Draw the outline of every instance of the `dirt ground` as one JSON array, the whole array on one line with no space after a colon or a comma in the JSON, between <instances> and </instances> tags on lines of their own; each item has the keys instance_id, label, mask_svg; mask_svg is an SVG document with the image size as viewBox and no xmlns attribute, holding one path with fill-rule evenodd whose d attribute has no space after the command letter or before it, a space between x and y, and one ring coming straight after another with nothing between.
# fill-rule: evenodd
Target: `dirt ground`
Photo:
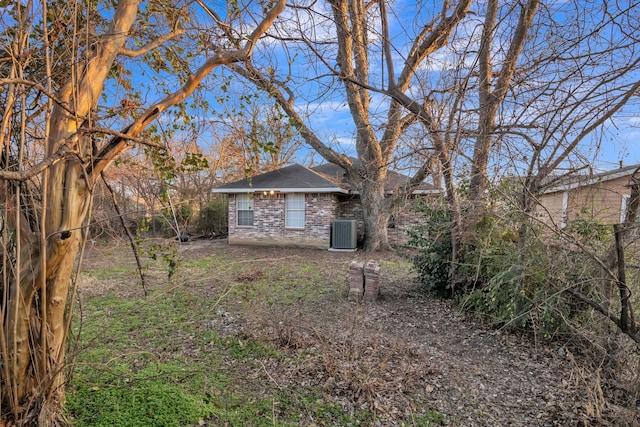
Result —
<instances>
[{"instance_id":1,"label":"dirt ground","mask_svg":"<svg viewBox=\"0 0 640 427\"><path fill-rule=\"evenodd\" d=\"M531 336L521 336L494 329L469 315L457 311L450 302L416 292L412 274L407 267L407 258L395 253L335 253L317 250L228 246L224 240L201 240L179 246L180 255L187 260L222 251L247 262L247 271L252 271L251 259L257 262L293 262L297 259L313 260L330 274L343 274L351 260L377 260L390 267L381 270L381 295L377 302L358 304L347 300L346 293L310 302L301 301L299 307L278 307L267 324L258 306L234 319L233 325L220 323L227 333L249 335L271 340L294 350L307 346L319 347L317 359L304 366L267 361L263 363L264 375L281 387L294 387L306 384L321 386L326 394L346 408L355 405L371 405L387 416L388 425L396 425L394 413L413 411L420 413L422 404L443 415L442 424L456 426L559 426L640 425L627 415L626 420L618 422L601 398L598 382L586 374L577 358L559 343L538 342ZM105 259L105 252L89 250L85 266L97 265Z\"/></svg>"}]
</instances>

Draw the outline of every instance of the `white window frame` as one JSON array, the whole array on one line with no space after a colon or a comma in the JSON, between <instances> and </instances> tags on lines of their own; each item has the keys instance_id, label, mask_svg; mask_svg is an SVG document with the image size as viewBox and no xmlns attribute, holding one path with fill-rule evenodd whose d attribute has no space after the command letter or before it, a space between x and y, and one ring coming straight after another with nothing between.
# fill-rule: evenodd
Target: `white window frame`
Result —
<instances>
[{"instance_id":1,"label":"white window frame","mask_svg":"<svg viewBox=\"0 0 640 427\"><path fill-rule=\"evenodd\" d=\"M620 217L620 223L624 223L626 218L627 211L627 207L631 197L631 195L622 195L622 199Z\"/></svg>"},{"instance_id":2,"label":"white window frame","mask_svg":"<svg viewBox=\"0 0 640 427\"><path fill-rule=\"evenodd\" d=\"M562 195L561 210L561 216L560 225L562 229L566 228L568 221L569 198L569 193L568 191L564 191Z\"/></svg>"},{"instance_id":3,"label":"white window frame","mask_svg":"<svg viewBox=\"0 0 640 427\"><path fill-rule=\"evenodd\" d=\"M254 227L254 200L252 195L248 194L237 194L236 197L236 225L239 227ZM241 213L245 213L250 211L250 223L241 224ZM242 215L244 220L249 218L244 218L245 215Z\"/></svg>"},{"instance_id":4,"label":"white window frame","mask_svg":"<svg viewBox=\"0 0 640 427\"><path fill-rule=\"evenodd\" d=\"M305 229L305 210L306 206L304 193L289 193L285 195L285 229Z\"/></svg>"}]
</instances>

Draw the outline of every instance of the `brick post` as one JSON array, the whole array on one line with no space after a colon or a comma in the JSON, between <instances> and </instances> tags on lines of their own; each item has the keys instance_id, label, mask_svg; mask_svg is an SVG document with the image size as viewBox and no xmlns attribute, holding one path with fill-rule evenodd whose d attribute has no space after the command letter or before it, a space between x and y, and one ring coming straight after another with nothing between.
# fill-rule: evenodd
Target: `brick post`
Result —
<instances>
[{"instance_id":1,"label":"brick post","mask_svg":"<svg viewBox=\"0 0 640 427\"><path fill-rule=\"evenodd\" d=\"M365 283L364 288L364 301L373 301L377 300L379 293L379 278L380 268L379 264L373 261L370 261L365 264L364 269L364 279Z\"/></svg>"},{"instance_id":2,"label":"brick post","mask_svg":"<svg viewBox=\"0 0 640 427\"><path fill-rule=\"evenodd\" d=\"M364 266L364 262L359 262L354 260L350 263L349 270L349 300L356 302L361 302L365 291L364 284L365 284L363 272Z\"/></svg>"}]
</instances>

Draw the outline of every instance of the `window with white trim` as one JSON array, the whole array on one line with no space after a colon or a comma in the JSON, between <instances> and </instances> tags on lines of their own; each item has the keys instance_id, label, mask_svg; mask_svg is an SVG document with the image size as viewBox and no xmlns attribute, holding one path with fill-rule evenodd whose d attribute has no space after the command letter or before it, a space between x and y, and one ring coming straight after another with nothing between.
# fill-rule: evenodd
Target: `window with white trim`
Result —
<instances>
[{"instance_id":1,"label":"window with white trim","mask_svg":"<svg viewBox=\"0 0 640 427\"><path fill-rule=\"evenodd\" d=\"M561 215L560 224L561 228L564 229L567 225L568 217L569 199L569 195L568 191L564 191L562 195Z\"/></svg>"},{"instance_id":2,"label":"window with white trim","mask_svg":"<svg viewBox=\"0 0 640 427\"><path fill-rule=\"evenodd\" d=\"M622 195L622 200L620 216L620 223L624 223L625 222L627 213L628 205L631 199L631 195ZM636 216L635 220L637 223L640 219L640 212L638 212Z\"/></svg>"},{"instance_id":3,"label":"window with white trim","mask_svg":"<svg viewBox=\"0 0 640 427\"><path fill-rule=\"evenodd\" d=\"M285 220L285 228L304 228L305 224L305 194L286 194L285 199L286 199Z\"/></svg>"},{"instance_id":4,"label":"window with white trim","mask_svg":"<svg viewBox=\"0 0 640 427\"><path fill-rule=\"evenodd\" d=\"M254 216L253 197L248 194L238 194L236 197L236 210L237 226L254 226Z\"/></svg>"}]
</instances>

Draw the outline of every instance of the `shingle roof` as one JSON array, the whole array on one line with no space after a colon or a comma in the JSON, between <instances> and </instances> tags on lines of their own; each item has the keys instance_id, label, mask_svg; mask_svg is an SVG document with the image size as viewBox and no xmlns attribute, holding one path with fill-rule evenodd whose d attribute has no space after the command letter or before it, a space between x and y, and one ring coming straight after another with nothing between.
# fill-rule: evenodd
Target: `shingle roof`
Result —
<instances>
[{"instance_id":1,"label":"shingle roof","mask_svg":"<svg viewBox=\"0 0 640 427\"><path fill-rule=\"evenodd\" d=\"M238 193L262 191L315 192L333 192L348 193L350 189L345 177L344 169L334 164L328 163L309 168L296 164L258 175L252 178L246 179L222 185L213 190L217 193ZM393 171L388 171L385 190L390 192L408 182L409 177ZM438 193L440 189L432 184L422 183L414 190L414 194L431 193Z\"/></svg>"},{"instance_id":2,"label":"shingle roof","mask_svg":"<svg viewBox=\"0 0 640 427\"><path fill-rule=\"evenodd\" d=\"M310 169L328 176L334 179L345 180L345 170L339 166L331 163L326 163L312 168ZM387 179L385 182L385 191L390 192L395 190L395 189L404 185L411 179L407 176L391 170L387 171ZM423 182L412 192L416 194L425 193L436 193L441 192L439 188L429 183Z\"/></svg>"},{"instance_id":3,"label":"shingle roof","mask_svg":"<svg viewBox=\"0 0 640 427\"><path fill-rule=\"evenodd\" d=\"M280 169L258 175L254 177L226 184L216 188L213 192L220 193L236 193L262 191L280 191L285 190L291 192L335 192L348 193L347 187L338 180L332 180L328 177L298 164L294 164Z\"/></svg>"},{"instance_id":4,"label":"shingle roof","mask_svg":"<svg viewBox=\"0 0 640 427\"><path fill-rule=\"evenodd\" d=\"M543 181L543 185L547 185L543 192L548 193L558 192L591 185L612 180L618 178L632 175L640 167L640 163L616 169L593 174L568 174L560 177L554 176L548 177Z\"/></svg>"}]
</instances>

